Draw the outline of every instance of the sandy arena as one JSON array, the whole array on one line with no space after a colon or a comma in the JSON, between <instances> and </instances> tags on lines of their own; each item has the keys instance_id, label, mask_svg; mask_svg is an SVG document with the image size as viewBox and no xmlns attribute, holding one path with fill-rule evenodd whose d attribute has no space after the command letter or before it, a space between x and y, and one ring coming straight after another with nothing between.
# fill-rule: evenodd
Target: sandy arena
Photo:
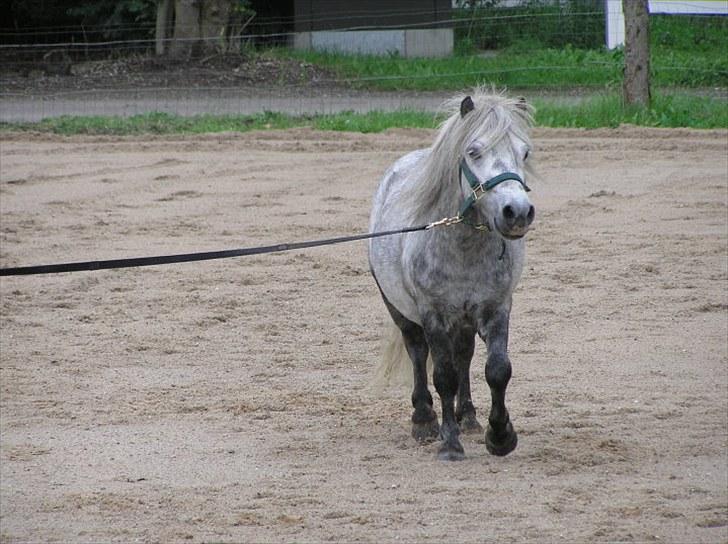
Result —
<instances>
[{"instance_id":1,"label":"sandy arena","mask_svg":"<svg viewBox=\"0 0 728 544\"><path fill-rule=\"evenodd\" d=\"M0 280L0 542L631 542L726 543L728 532L728 132L626 128L611 130L536 130L533 138L540 179L529 181L537 211L535 230L528 235L528 263L515 298L510 347L514 370L508 406L520 439L517 451L502 459L487 454L482 437L464 436L465 462L446 463L435 460L436 444L418 445L410 436L410 392L396 387L377 392L370 387L387 315L368 271L365 242L271 255L136 269L6 278ZM366 231L372 192L384 171L399 155L432 142L432 130L394 130L378 135L299 130L175 137L72 137L7 133L0 136L0 267L213 250L337 236ZM490 399L483 375L484 349L479 345L473 366L474 399L483 422Z\"/></svg>"}]
</instances>

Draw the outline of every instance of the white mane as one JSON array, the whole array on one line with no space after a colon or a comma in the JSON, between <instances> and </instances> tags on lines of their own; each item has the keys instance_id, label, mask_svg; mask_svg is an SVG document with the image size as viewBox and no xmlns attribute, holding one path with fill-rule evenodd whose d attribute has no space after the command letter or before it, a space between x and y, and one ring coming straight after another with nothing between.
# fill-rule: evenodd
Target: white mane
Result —
<instances>
[{"instance_id":1,"label":"white mane","mask_svg":"<svg viewBox=\"0 0 728 544\"><path fill-rule=\"evenodd\" d=\"M439 132L424 161L424 166L419 173L416 183L410 186L411 193L408 197L408 206L417 220L429 220L428 214L440 204L448 203L452 209L452 201L460 198L458 174L460 161L468 145L477 138L489 148L495 145L507 135L512 134L530 145L529 129L533 126L532 109L522 100L508 98L500 94L488 93L482 88L476 88L470 96L476 107L462 118L460 114L460 104L467 95L463 94L452 98L443 105L443 109L451 115L440 125Z\"/></svg>"}]
</instances>

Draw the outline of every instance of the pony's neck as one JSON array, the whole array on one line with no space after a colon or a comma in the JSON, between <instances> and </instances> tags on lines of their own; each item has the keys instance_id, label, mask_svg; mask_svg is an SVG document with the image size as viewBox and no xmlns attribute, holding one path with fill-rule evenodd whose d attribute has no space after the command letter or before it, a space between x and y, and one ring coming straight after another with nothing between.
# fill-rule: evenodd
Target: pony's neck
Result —
<instances>
[{"instance_id":1,"label":"pony's neck","mask_svg":"<svg viewBox=\"0 0 728 544\"><path fill-rule=\"evenodd\" d=\"M459 181L459 170L455 168L443 169L442 165L432 160L432 155L438 153L438 149L432 149L423 166L420 179L416 185L416 193L411 195L414 215L418 221L432 222L447 217L455 216L463 199Z\"/></svg>"},{"instance_id":2,"label":"pony's neck","mask_svg":"<svg viewBox=\"0 0 728 544\"><path fill-rule=\"evenodd\" d=\"M432 207L433 215L439 218L456 216L457 213L464 197L463 197L459 182L458 173L454 172L442 177L438 189L438 194L437 199Z\"/></svg>"}]
</instances>

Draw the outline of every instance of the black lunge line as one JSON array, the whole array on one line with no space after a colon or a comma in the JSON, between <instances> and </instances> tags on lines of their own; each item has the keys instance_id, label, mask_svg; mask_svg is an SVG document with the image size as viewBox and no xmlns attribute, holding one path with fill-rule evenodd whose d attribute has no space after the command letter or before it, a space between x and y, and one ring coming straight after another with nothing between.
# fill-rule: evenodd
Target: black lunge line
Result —
<instances>
[{"instance_id":1,"label":"black lunge line","mask_svg":"<svg viewBox=\"0 0 728 544\"><path fill-rule=\"evenodd\" d=\"M266 246L217 251L133 258L78 262L46 265L0 268L0 276L32 275L57 273L147 266L218 259L287 251L342 243L425 230L433 227L450 224L442 220L437 222L426 225L411 227L395 230L349 236L320 240L288 243Z\"/></svg>"}]
</instances>

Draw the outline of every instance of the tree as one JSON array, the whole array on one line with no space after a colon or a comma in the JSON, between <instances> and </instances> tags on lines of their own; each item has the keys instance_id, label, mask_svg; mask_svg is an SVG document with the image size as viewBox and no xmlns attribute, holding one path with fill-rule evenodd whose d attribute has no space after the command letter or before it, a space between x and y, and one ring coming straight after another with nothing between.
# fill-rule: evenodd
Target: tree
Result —
<instances>
[{"instance_id":1,"label":"tree","mask_svg":"<svg viewBox=\"0 0 728 544\"><path fill-rule=\"evenodd\" d=\"M649 13L647 0L622 0L625 23L625 36L623 93L625 104L632 105L649 106L651 98L650 89L650 80Z\"/></svg>"},{"instance_id":2,"label":"tree","mask_svg":"<svg viewBox=\"0 0 728 544\"><path fill-rule=\"evenodd\" d=\"M162 56L168 48L168 40L170 36L174 18L174 0L158 0L157 7L155 33L155 53Z\"/></svg>"},{"instance_id":3,"label":"tree","mask_svg":"<svg viewBox=\"0 0 728 544\"><path fill-rule=\"evenodd\" d=\"M158 0L156 26L156 53L159 55L167 53L172 57L185 58L213 51L227 51L233 48L236 38L236 28L241 32L245 25L239 25L246 17L248 21L255 15L245 0Z\"/></svg>"}]
</instances>

